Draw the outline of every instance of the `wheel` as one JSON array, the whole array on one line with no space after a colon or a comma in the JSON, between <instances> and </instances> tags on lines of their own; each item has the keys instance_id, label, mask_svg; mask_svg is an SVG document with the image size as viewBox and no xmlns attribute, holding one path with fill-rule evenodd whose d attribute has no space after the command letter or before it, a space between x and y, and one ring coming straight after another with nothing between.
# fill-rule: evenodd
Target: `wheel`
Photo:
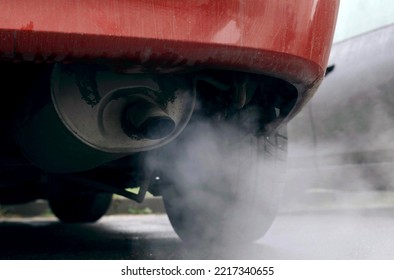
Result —
<instances>
[{"instance_id":1,"label":"wheel","mask_svg":"<svg viewBox=\"0 0 394 280\"><path fill-rule=\"evenodd\" d=\"M95 222L105 214L110 206L112 199L112 194L108 193L99 193L84 189L82 185L80 189L78 186L67 186L66 182L58 182L51 185L51 189L48 200L50 208L55 216L61 221L67 223L90 223Z\"/></svg>"},{"instance_id":2,"label":"wheel","mask_svg":"<svg viewBox=\"0 0 394 280\"><path fill-rule=\"evenodd\" d=\"M273 221L277 211L282 191L281 179L285 169L284 163L287 152L287 144L286 127L269 135L265 134L257 135L227 124L214 125L205 123L190 124L186 129L180 140L171 145L166 147L163 172L167 181L162 188L162 194L167 213L173 228L183 241L190 243L211 243L215 242L228 243L251 242L263 236Z\"/></svg>"}]
</instances>

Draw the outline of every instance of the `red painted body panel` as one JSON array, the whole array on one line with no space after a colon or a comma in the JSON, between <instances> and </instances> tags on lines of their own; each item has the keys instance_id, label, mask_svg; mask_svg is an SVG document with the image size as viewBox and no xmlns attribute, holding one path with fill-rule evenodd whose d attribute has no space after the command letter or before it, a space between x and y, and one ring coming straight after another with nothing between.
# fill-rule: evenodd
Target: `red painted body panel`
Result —
<instances>
[{"instance_id":1,"label":"red painted body panel","mask_svg":"<svg viewBox=\"0 0 394 280\"><path fill-rule=\"evenodd\" d=\"M292 83L307 88L313 87L323 76L328 58L339 4L339 0L192 0L186 1L164 0L108 0L104 1L88 0L2 0L0 4L0 58L4 59L33 61L60 61L76 59L96 60L102 62L116 62L123 67L138 67L129 71L148 71L189 67L200 68L212 67L270 74L287 80Z\"/></svg>"}]
</instances>

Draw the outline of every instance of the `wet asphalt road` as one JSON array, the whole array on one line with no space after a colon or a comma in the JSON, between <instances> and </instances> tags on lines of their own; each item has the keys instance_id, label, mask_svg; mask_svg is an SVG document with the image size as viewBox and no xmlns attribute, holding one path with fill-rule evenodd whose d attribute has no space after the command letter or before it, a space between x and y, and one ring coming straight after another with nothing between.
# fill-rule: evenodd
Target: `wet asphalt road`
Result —
<instances>
[{"instance_id":1,"label":"wet asphalt road","mask_svg":"<svg viewBox=\"0 0 394 280\"><path fill-rule=\"evenodd\" d=\"M173 231L166 215L110 216L105 217L96 224L86 225L64 225L51 218L19 219L1 219L0 224L0 259L394 259L394 209L389 209L356 211L340 211L282 214L278 216L270 230L262 239L255 243L231 248L189 248L182 243Z\"/></svg>"}]
</instances>

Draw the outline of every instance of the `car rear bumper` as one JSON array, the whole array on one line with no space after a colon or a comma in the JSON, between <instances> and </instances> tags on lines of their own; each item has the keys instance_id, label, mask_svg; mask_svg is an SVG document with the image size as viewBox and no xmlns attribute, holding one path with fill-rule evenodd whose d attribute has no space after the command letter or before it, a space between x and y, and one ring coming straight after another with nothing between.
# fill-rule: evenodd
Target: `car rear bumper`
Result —
<instances>
[{"instance_id":1,"label":"car rear bumper","mask_svg":"<svg viewBox=\"0 0 394 280\"><path fill-rule=\"evenodd\" d=\"M184 1L162 0L144 1L108 0L104 1L88 0L83 1L73 0L3 0L0 5L0 59L16 61L56 62L80 60L98 63L112 64L122 71L133 72L168 72L189 69L217 68L265 74L283 79L295 85L304 96L299 105L306 102L312 94L324 75L332 40L339 0L251 0L247 1L235 0L198 0Z\"/></svg>"}]
</instances>

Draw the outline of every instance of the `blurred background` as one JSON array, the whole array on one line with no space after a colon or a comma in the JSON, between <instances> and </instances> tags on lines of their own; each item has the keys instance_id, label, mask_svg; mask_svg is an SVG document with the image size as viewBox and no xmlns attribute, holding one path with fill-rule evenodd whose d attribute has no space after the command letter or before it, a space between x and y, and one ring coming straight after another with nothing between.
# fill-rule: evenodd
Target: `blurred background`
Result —
<instances>
[{"instance_id":1,"label":"blurred background","mask_svg":"<svg viewBox=\"0 0 394 280\"><path fill-rule=\"evenodd\" d=\"M392 0L342 0L340 7L332 51L329 62L329 70L321 86L306 108L294 119L290 123L288 128L289 138L289 168L287 177L284 208L294 207L297 203L307 207L327 207L331 208L346 207L387 207L394 206L394 60L394 4Z\"/></svg>"}]
</instances>

